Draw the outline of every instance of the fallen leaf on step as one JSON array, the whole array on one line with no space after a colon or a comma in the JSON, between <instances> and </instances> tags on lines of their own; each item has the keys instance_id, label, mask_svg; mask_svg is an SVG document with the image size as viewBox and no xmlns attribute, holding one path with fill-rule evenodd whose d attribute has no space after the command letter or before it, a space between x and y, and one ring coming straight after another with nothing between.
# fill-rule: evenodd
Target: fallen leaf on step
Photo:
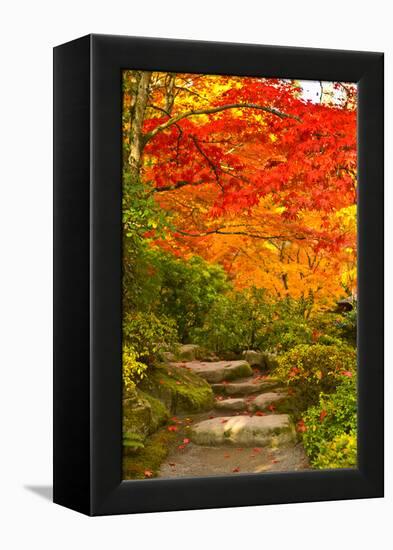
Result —
<instances>
[{"instance_id":1,"label":"fallen leaf on step","mask_svg":"<svg viewBox=\"0 0 393 550\"><path fill-rule=\"evenodd\" d=\"M236 468L233 468L232 472L237 473L235 472L240 472L240 468L238 467L234 467Z\"/></svg>"},{"instance_id":2,"label":"fallen leaf on step","mask_svg":"<svg viewBox=\"0 0 393 550\"><path fill-rule=\"evenodd\" d=\"M171 432L174 432L178 431L178 427L174 425L171 425L167 427L167 430Z\"/></svg>"}]
</instances>

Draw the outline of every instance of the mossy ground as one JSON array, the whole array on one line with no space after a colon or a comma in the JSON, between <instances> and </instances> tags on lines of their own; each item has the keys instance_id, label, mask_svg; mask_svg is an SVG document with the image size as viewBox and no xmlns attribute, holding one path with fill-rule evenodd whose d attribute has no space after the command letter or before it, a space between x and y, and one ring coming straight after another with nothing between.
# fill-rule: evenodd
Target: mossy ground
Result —
<instances>
[{"instance_id":1,"label":"mossy ground","mask_svg":"<svg viewBox=\"0 0 393 550\"><path fill-rule=\"evenodd\" d=\"M162 364L152 369L147 379L144 380L141 386L144 391L156 397L162 401L173 414L192 412L198 412L211 409L213 405L213 393L210 385L201 378L188 370L180 367L172 367Z\"/></svg>"},{"instance_id":2,"label":"mossy ground","mask_svg":"<svg viewBox=\"0 0 393 550\"><path fill-rule=\"evenodd\" d=\"M136 479L144 479L148 477L155 477L162 463L165 459L170 451L175 445L179 438L178 434L169 431L165 428L161 428L157 432L150 436L145 440L144 447L135 453L129 453L127 449L123 447L123 479L127 480Z\"/></svg>"}]
</instances>

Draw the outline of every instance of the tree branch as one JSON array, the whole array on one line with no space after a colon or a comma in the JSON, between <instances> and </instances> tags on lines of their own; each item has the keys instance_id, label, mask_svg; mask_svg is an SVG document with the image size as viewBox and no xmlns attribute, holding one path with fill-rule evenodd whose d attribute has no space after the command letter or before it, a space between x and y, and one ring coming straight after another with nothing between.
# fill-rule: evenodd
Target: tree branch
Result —
<instances>
[{"instance_id":1,"label":"tree branch","mask_svg":"<svg viewBox=\"0 0 393 550\"><path fill-rule=\"evenodd\" d=\"M212 234L225 235L241 235L251 237L251 238L268 240L272 239L291 240L304 240L307 238L303 236L296 236L276 235L270 236L262 235L258 233L251 233L244 231L223 231L220 229L211 230L200 233L191 233L185 232L179 229L177 229L174 231L184 236L193 237L202 237L207 236Z\"/></svg>"},{"instance_id":2,"label":"tree branch","mask_svg":"<svg viewBox=\"0 0 393 550\"><path fill-rule=\"evenodd\" d=\"M165 130L174 124L185 118L188 118L194 116L212 114L224 111L230 109L239 109L244 108L264 111L283 119L290 118L301 122L300 118L294 115L284 113L274 108L267 107L251 103L235 103L211 108L195 110L180 114L163 123L144 135L143 139L145 144L160 132Z\"/></svg>"},{"instance_id":3,"label":"tree branch","mask_svg":"<svg viewBox=\"0 0 393 550\"><path fill-rule=\"evenodd\" d=\"M206 180L204 179L205 180L200 180L196 182L193 182L181 180L173 184L165 186L157 187L155 187L152 191L155 193L165 192L169 191L173 191L181 188L188 185L192 186L196 186L201 185L207 183L211 183Z\"/></svg>"}]
</instances>

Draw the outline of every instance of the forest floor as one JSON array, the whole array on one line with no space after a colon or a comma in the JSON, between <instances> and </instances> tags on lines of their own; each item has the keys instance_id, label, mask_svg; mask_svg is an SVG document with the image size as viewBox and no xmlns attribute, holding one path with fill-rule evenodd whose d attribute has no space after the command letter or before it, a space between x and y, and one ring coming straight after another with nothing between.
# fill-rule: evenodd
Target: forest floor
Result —
<instances>
[{"instance_id":1,"label":"forest floor","mask_svg":"<svg viewBox=\"0 0 393 550\"><path fill-rule=\"evenodd\" d=\"M215 394L215 404L212 411L196 414L178 415L172 419L177 432L179 444L172 448L158 472L159 478L229 475L239 473L258 473L270 471L295 471L309 468L308 460L302 446L297 440L294 426L288 415L277 413L274 404L285 397L285 391L273 380L255 371L251 376L236 378L236 370L239 366L240 361L222 361L215 363L206 363L198 361L192 361L187 363L177 364L199 373L210 383ZM231 380L225 380L229 373Z\"/></svg>"}]
</instances>

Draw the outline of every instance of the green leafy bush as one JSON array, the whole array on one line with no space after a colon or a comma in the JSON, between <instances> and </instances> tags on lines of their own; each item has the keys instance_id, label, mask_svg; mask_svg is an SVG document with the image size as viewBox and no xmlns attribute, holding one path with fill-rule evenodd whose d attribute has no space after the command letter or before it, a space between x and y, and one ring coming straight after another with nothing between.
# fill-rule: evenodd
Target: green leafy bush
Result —
<instances>
[{"instance_id":1,"label":"green leafy bush","mask_svg":"<svg viewBox=\"0 0 393 550\"><path fill-rule=\"evenodd\" d=\"M123 344L122 364L123 382L123 386L126 391L131 390L135 387L136 384L144 378L147 365L137 360L137 354L134 348L127 344Z\"/></svg>"},{"instance_id":2,"label":"green leafy bush","mask_svg":"<svg viewBox=\"0 0 393 550\"><path fill-rule=\"evenodd\" d=\"M130 345L135 352L137 360L149 365L153 364L156 356L159 352L168 349L176 344L177 336L176 324L174 320L164 316L158 317L153 313L148 313L138 312L134 314L126 314L124 319L123 328L123 336L125 344Z\"/></svg>"},{"instance_id":3,"label":"green leafy bush","mask_svg":"<svg viewBox=\"0 0 393 550\"><path fill-rule=\"evenodd\" d=\"M187 261L162 252L154 251L151 256L159 277L159 296L157 302L158 314L173 318L178 326L179 337L182 342L190 342L190 332L195 328L202 326L213 305L220 296L230 288L225 271L218 265L210 264L198 256L194 256Z\"/></svg>"},{"instance_id":4,"label":"green leafy bush","mask_svg":"<svg viewBox=\"0 0 393 550\"><path fill-rule=\"evenodd\" d=\"M318 337L318 343L321 344L329 346L342 346L343 342L340 338L328 335L329 334L324 334Z\"/></svg>"},{"instance_id":5,"label":"green leafy bush","mask_svg":"<svg viewBox=\"0 0 393 550\"><path fill-rule=\"evenodd\" d=\"M303 418L305 429L303 436L303 444L313 466L319 468L352 467L356 465L357 404L356 376L341 375L341 382L337 387L337 391L331 394L321 394L318 405L309 408Z\"/></svg>"},{"instance_id":6,"label":"green leafy bush","mask_svg":"<svg viewBox=\"0 0 393 550\"><path fill-rule=\"evenodd\" d=\"M192 336L195 341L218 353L227 352L239 353L243 350L259 348L265 328L270 319L270 307L265 298L265 293L263 289L252 288L241 292L234 291L217 297L206 317L203 326L192 331Z\"/></svg>"},{"instance_id":7,"label":"green leafy bush","mask_svg":"<svg viewBox=\"0 0 393 550\"><path fill-rule=\"evenodd\" d=\"M279 357L278 366L274 374L289 386L296 390L299 403L299 410L303 410L317 403L320 393L331 393L342 380L343 372L353 374L356 368L356 353L354 349L347 346L321 345L323 344L306 345L302 344L295 347Z\"/></svg>"},{"instance_id":8,"label":"green leafy bush","mask_svg":"<svg viewBox=\"0 0 393 550\"><path fill-rule=\"evenodd\" d=\"M357 334L357 308L355 304L355 308L351 311L343 313L338 323L339 335L349 343L356 346Z\"/></svg>"},{"instance_id":9,"label":"green leafy bush","mask_svg":"<svg viewBox=\"0 0 393 550\"><path fill-rule=\"evenodd\" d=\"M323 445L319 454L312 462L313 467L318 469L339 468L352 468L356 467L357 461L357 440L356 433L342 434L335 436L333 440Z\"/></svg>"},{"instance_id":10,"label":"green leafy bush","mask_svg":"<svg viewBox=\"0 0 393 550\"><path fill-rule=\"evenodd\" d=\"M270 351L281 352L287 351L300 344L311 344L312 340L312 331L304 321L294 320L285 320L274 320L266 330L263 336L260 337L259 346Z\"/></svg>"},{"instance_id":11,"label":"green leafy bush","mask_svg":"<svg viewBox=\"0 0 393 550\"><path fill-rule=\"evenodd\" d=\"M326 312L315 315L309 321L309 325L319 342L325 338L329 339L332 338L348 345L355 346L356 344L357 318L357 309L355 304L354 308L351 312L338 313Z\"/></svg>"}]
</instances>

